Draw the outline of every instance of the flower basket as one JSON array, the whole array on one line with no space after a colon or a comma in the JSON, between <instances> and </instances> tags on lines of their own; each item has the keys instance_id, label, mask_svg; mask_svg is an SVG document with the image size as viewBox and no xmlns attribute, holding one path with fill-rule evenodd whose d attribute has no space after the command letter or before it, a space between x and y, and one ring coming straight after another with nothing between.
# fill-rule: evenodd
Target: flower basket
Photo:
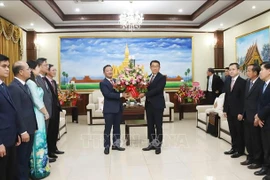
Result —
<instances>
[{"instance_id":1,"label":"flower basket","mask_svg":"<svg viewBox=\"0 0 270 180\"><path fill-rule=\"evenodd\" d=\"M192 103L197 104L201 101L200 100L204 98L205 96L204 92L200 89L199 85L200 84L196 82L195 84L194 82L192 87L188 87L186 83L185 83L179 87L179 89L175 94L175 98L177 98L178 102L181 103Z\"/></svg>"}]
</instances>

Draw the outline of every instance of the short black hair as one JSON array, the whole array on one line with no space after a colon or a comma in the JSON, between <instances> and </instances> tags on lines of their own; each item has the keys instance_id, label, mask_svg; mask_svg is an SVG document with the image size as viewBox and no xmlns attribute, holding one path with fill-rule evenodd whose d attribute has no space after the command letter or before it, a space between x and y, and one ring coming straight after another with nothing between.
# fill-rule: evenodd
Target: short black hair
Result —
<instances>
[{"instance_id":1,"label":"short black hair","mask_svg":"<svg viewBox=\"0 0 270 180\"><path fill-rule=\"evenodd\" d=\"M12 67L12 69L14 76L17 76L18 75L20 70L23 70L23 66L21 64L17 64L17 66L15 62Z\"/></svg>"},{"instance_id":2,"label":"short black hair","mask_svg":"<svg viewBox=\"0 0 270 180\"><path fill-rule=\"evenodd\" d=\"M240 65L237 63L231 63L229 66L229 67L234 65L238 68L236 69L240 69Z\"/></svg>"},{"instance_id":3,"label":"short black hair","mask_svg":"<svg viewBox=\"0 0 270 180\"><path fill-rule=\"evenodd\" d=\"M49 64L48 67L49 72L50 70L54 65L53 64Z\"/></svg>"},{"instance_id":4,"label":"short black hair","mask_svg":"<svg viewBox=\"0 0 270 180\"><path fill-rule=\"evenodd\" d=\"M270 68L270 62L265 62L263 64L262 62L262 66L266 69L269 70Z\"/></svg>"},{"instance_id":5,"label":"short black hair","mask_svg":"<svg viewBox=\"0 0 270 180\"><path fill-rule=\"evenodd\" d=\"M0 54L0 61L9 61L9 58L7 56Z\"/></svg>"},{"instance_id":6,"label":"short black hair","mask_svg":"<svg viewBox=\"0 0 270 180\"><path fill-rule=\"evenodd\" d=\"M105 72L105 70L107 67L111 67L112 69L112 66L110 65L105 65L103 68L103 72Z\"/></svg>"},{"instance_id":7,"label":"short black hair","mask_svg":"<svg viewBox=\"0 0 270 180\"><path fill-rule=\"evenodd\" d=\"M253 72L257 72L257 74L258 76L261 70L260 66L256 64L249 64L248 67L251 66L252 66L252 70Z\"/></svg>"},{"instance_id":8,"label":"short black hair","mask_svg":"<svg viewBox=\"0 0 270 180\"><path fill-rule=\"evenodd\" d=\"M211 72L213 75L215 72L216 71L212 68L208 68L208 72Z\"/></svg>"},{"instance_id":9,"label":"short black hair","mask_svg":"<svg viewBox=\"0 0 270 180\"><path fill-rule=\"evenodd\" d=\"M229 67L225 67L225 69L229 70Z\"/></svg>"},{"instance_id":10,"label":"short black hair","mask_svg":"<svg viewBox=\"0 0 270 180\"><path fill-rule=\"evenodd\" d=\"M160 67L160 62L157 60L152 60L150 63L150 67L152 64L153 63L158 63Z\"/></svg>"},{"instance_id":11,"label":"short black hair","mask_svg":"<svg viewBox=\"0 0 270 180\"><path fill-rule=\"evenodd\" d=\"M37 62L37 61L32 60L28 60L27 63L30 69L34 69L38 66L39 66ZM31 71L31 75L30 79L36 83L38 86L38 84L35 77L34 73Z\"/></svg>"},{"instance_id":12,"label":"short black hair","mask_svg":"<svg viewBox=\"0 0 270 180\"><path fill-rule=\"evenodd\" d=\"M46 61L48 60L45 58L38 58L36 61L38 65L39 66L40 66Z\"/></svg>"}]
</instances>

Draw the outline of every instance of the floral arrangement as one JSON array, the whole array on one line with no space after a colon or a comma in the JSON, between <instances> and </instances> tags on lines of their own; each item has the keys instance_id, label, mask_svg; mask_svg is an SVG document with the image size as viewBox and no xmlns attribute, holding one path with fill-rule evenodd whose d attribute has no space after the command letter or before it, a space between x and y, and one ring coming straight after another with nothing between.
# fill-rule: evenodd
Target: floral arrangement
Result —
<instances>
[{"instance_id":1,"label":"floral arrangement","mask_svg":"<svg viewBox=\"0 0 270 180\"><path fill-rule=\"evenodd\" d=\"M80 95L76 92L76 88L74 83L70 83L72 84L67 84L67 90L65 91L60 91L59 89L58 94L58 98L60 102L60 105L75 106L76 106L77 102L80 97Z\"/></svg>"},{"instance_id":2,"label":"floral arrangement","mask_svg":"<svg viewBox=\"0 0 270 180\"><path fill-rule=\"evenodd\" d=\"M147 74L144 74L143 69L144 68L140 65L133 66L132 62L131 64L130 62L129 67L123 68L125 69L121 72L116 80L116 82L114 85L114 89L118 92L130 92L133 98L137 98L139 95L139 93L143 93L147 92L147 88L149 84L149 78Z\"/></svg>"},{"instance_id":3,"label":"floral arrangement","mask_svg":"<svg viewBox=\"0 0 270 180\"><path fill-rule=\"evenodd\" d=\"M200 89L199 84L198 82L193 82L192 85L192 87L189 87L185 82L184 84L180 86L179 90L175 93L175 98L177 98L180 103L184 103L185 101L190 102L198 103L199 101L205 97L205 96L204 92Z\"/></svg>"}]
</instances>

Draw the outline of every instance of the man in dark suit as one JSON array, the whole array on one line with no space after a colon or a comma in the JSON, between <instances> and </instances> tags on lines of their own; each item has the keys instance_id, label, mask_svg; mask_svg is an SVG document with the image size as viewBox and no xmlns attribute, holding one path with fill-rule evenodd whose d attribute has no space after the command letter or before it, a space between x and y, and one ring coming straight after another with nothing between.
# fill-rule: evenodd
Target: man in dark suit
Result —
<instances>
[{"instance_id":1,"label":"man in dark suit","mask_svg":"<svg viewBox=\"0 0 270 180\"><path fill-rule=\"evenodd\" d=\"M104 140L104 154L109 154L109 150L111 145L110 134L112 126L113 126L113 141L112 150L124 151L126 149L121 147L120 146L120 124L122 117L123 106L122 105L121 97L128 98L128 94L124 93L116 92L113 87L114 81L112 78L113 74L113 70L111 66L112 65L107 65L103 67L103 72L105 76L104 80L100 82L100 89L104 97L104 102L103 113L105 121Z\"/></svg>"},{"instance_id":2,"label":"man in dark suit","mask_svg":"<svg viewBox=\"0 0 270 180\"><path fill-rule=\"evenodd\" d=\"M231 150L224 152L225 154L229 155L233 158L237 158L243 155L244 153L245 146L244 141L244 132L243 121L239 121L239 119L241 119L243 113L244 103L245 89L246 81L242 78L240 77L239 64L237 63L231 63L229 67L230 71L230 76L231 76L230 80L227 81L225 85L225 92L224 107L223 112L224 110L224 116L227 118L230 132L231 136L231 142L232 146Z\"/></svg>"},{"instance_id":3,"label":"man in dark suit","mask_svg":"<svg viewBox=\"0 0 270 180\"><path fill-rule=\"evenodd\" d=\"M17 149L17 168L18 172L16 174L16 180L28 180L29 174L29 165L30 157L32 150L35 131L37 130L37 124L36 117L34 112L34 108L33 102L31 96L31 92L26 84L26 80L30 78L30 71L29 67L27 63L22 61L18 61L13 64L13 68L12 68L15 78L8 88L13 101L19 115L18 118L20 126L19 127L19 133L21 137L22 143Z\"/></svg>"},{"instance_id":4,"label":"man in dark suit","mask_svg":"<svg viewBox=\"0 0 270 180\"><path fill-rule=\"evenodd\" d=\"M48 70L47 58L39 58L35 61L37 61L38 65L40 68L40 75L36 77L37 81L44 92L43 100L46 108L51 119L52 115L52 93L47 82L46 81L46 74ZM47 134L48 154L49 158L50 157L49 161L51 162L55 162L58 156L56 156L52 147L52 144L50 144L51 135L48 131L48 127L50 122L50 119L46 120L45 119Z\"/></svg>"},{"instance_id":5,"label":"man in dark suit","mask_svg":"<svg viewBox=\"0 0 270 180\"><path fill-rule=\"evenodd\" d=\"M3 81L9 76L9 58L1 54L0 55L0 180L14 180L15 176L16 164L16 150L15 145L19 146L21 141L18 135L18 126L19 128L18 119L18 115L17 111L7 87Z\"/></svg>"},{"instance_id":6,"label":"man in dark suit","mask_svg":"<svg viewBox=\"0 0 270 180\"><path fill-rule=\"evenodd\" d=\"M258 112L255 116L254 125L257 126L261 127L261 134L264 157L263 160L263 165L260 171L256 171L254 175L263 175L268 174L262 179L265 180L270 180L270 128L270 78L270 64L268 61L267 63L263 63L261 66L260 77L264 82L263 88L261 89L261 93L262 93L260 98L258 108Z\"/></svg>"},{"instance_id":7,"label":"man in dark suit","mask_svg":"<svg viewBox=\"0 0 270 180\"><path fill-rule=\"evenodd\" d=\"M221 94L223 87L223 82L220 77L214 74L215 72L213 68L208 68L207 75L207 83L206 94L206 98L207 104L214 104L215 99Z\"/></svg>"},{"instance_id":8,"label":"man in dark suit","mask_svg":"<svg viewBox=\"0 0 270 180\"><path fill-rule=\"evenodd\" d=\"M155 150L156 155L161 153L161 147L163 139L163 127L162 129L163 121L163 114L165 106L164 94L164 90L166 83L166 76L162 75L159 71L160 71L160 62L156 60L152 60L154 61L151 61L150 66L152 72L148 88L148 92L140 94L138 98L146 97L145 106L147 118L148 136L149 142L149 146L141 150L146 151Z\"/></svg>"},{"instance_id":9,"label":"man in dark suit","mask_svg":"<svg viewBox=\"0 0 270 180\"><path fill-rule=\"evenodd\" d=\"M53 79L56 75L57 70L56 69L52 64L49 64L48 68L48 72L46 77L46 81L52 94L52 116L51 116L48 128L48 132L50 133L50 137L48 140L51 147L51 149L50 151L56 154L64 154L64 152L57 149L57 143L59 131L60 115L60 111L62 111L60 103L58 97L58 93L57 84L55 80Z\"/></svg>"},{"instance_id":10,"label":"man in dark suit","mask_svg":"<svg viewBox=\"0 0 270 180\"><path fill-rule=\"evenodd\" d=\"M261 139L261 135L260 128L254 126L254 117L257 113L258 105L261 92L264 82L258 77L260 72L260 66L253 64L247 66L247 75L249 79L247 80L245 94L244 106L243 117L240 117L240 120L244 119L244 135L246 148L248 153L247 160L243 162L241 162L241 165L249 165L248 168L251 169L256 169L260 167L261 167L263 156L262 146Z\"/></svg>"}]
</instances>

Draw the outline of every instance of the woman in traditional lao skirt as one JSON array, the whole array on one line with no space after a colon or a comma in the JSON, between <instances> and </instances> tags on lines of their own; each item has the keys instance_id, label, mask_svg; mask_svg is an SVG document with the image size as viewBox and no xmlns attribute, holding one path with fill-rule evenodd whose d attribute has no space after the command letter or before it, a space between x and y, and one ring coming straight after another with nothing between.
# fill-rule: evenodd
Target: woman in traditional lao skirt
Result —
<instances>
[{"instance_id":1,"label":"woman in traditional lao skirt","mask_svg":"<svg viewBox=\"0 0 270 180\"><path fill-rule=\"evenodd\" d=\"M50 172L47 143L46 130L45 120L49 120L49 115L46 109L43 101L43 97L44 93L42 88L39 85L36 80L36 76L39 75L40 68L36 62L31 60L27 62L31 71L31 78L26 82L31 92L32 97L34 104L34 112L35 112L38 125L38 129L35 133L33 148L32 153L30 159L30 174L33 179L41 179L46 177L49 176Z\"/></svg>"}]
</instances>

